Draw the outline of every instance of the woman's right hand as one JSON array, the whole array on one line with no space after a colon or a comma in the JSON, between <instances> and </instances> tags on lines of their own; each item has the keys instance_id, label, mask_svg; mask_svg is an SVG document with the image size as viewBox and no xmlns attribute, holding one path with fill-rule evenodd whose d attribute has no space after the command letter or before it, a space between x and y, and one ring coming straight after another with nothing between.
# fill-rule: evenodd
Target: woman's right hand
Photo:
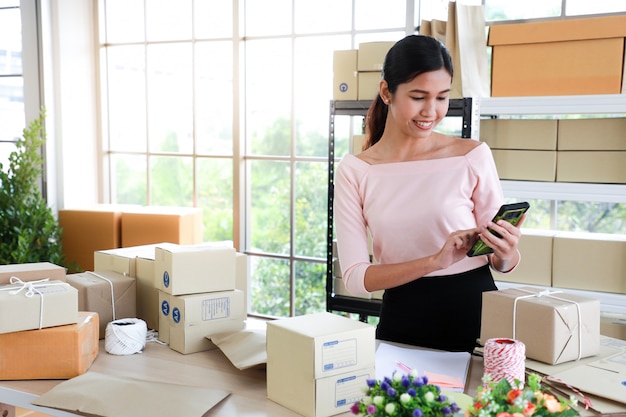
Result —
<instances>
[{"instance_id":1,"label":"woman's right hand","mask_svg":"<svg viewBox=\"0 0 626 417\"><path fill-rule=\"evenodd\" d=\"M471 228L473 229L460 230L450 233L441 249L435 256L435 260L440 269L444 269L465 258L469 250L473 245L477 239L479 228Z\"/></svg>"}]
</instances>

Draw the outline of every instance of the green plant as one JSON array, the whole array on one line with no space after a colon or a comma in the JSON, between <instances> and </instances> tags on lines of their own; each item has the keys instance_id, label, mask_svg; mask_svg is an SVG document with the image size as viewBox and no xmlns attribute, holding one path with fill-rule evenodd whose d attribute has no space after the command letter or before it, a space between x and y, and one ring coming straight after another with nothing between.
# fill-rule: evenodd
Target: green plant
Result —
<instances>
[{"instance_id":1,"label":"green plant","mask_svg":"<svg viewBox=\"0 0 626 417\"><path fill-rule=\"evenodd\" d=\"M23 137L16 142L16 150L10 154L7 170L0 162L0 264L14 264L34 262L49 262L59 265L64 263L62 247L60 237L61 229L51 209L43 198L38 183L43 171L43 159L39 151L46 140L44 125L45 119L45 109L42 109L38 118L31 122L23 131Z\"/></svg>"}]
</instances>

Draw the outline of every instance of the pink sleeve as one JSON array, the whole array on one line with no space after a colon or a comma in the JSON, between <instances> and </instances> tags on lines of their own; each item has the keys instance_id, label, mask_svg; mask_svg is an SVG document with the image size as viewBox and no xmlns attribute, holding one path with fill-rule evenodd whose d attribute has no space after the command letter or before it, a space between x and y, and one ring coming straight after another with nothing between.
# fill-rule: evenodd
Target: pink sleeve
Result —
<instances>
[{"instance_id":1,"label":"pink sleeve","mask_svg":"<svg viewBox=\"0 0 626 417\"><path fill-rule=\"evenodd\" d=\"M474 213L478 227L490 221L504 202L504 197L500 181L492 154L490 149L486 143L479 145L484 148L479 152L475 152L468 154L468 161L473 171L477 178L477 182L472 195L472 199L474 203Z\"/></svg>"},{"instance_id":2,"label":"pink sleeve","mask_svg":"<svg viewBox=\"0 0 626 417\"><path fill-rule=\"evenodd\" d=\"M365 271L370 265L369 250L366 225L363 214L362 200L359 192L358 171L344 160L338 166L336 172L334 194L334 219L336 231L338 256L342 271L342 278L348 291L353 294L369 294L364 285Z\"/></svg>"}]
</instances>

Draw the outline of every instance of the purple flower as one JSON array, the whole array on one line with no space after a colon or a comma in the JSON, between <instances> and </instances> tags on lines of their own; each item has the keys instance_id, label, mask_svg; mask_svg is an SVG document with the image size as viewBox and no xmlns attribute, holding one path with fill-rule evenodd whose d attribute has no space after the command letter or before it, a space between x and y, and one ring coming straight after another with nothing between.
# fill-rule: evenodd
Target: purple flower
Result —
<instances>
[{"instance_id":1,"label":"purple flower","mask_svg":"<svg viewBox=\"0 0 626 417\"><path fill-rule=\"evenodd\" d=\"M412 416L415 417L422 417L423 415L423 411L419 408L417 408L413 410Z\"/></svg>"},{"instance_id":2,"label":"purple flower","mask_svg":"<svg viewBox=\"0 0 626 417\"><path fill-rule=\"evenodd\" d=\"M418 387L424 386L423 385L425 384L424 379L426 377L419 376L415 378L414 377L412 384Z\"/></svg>"},{"instance_id":3,"label":"purple flower","mask_svg":"<svg viewBox=\"0 0 626 417\"><path fill-rule=\"evenodd\" d=\"M423 376L422 377L423 384L428 384L428 380L429 381L427 376L425 375Z\"/></svg>"},{"instance_id":4,"label":"purple flower","mask_svg":"<svg viewBox=\"0 0 626 417\"><path fill-rule=\"evenodd\" d=\"M417 393L416 393L415 389L411 388L410 387L407 391L407 392L411 397L415 397Z\"/></svg>"},{"instance_id":5,"label":"purple flower","mask_svg":"<svg viewBox=\"0 0 626 417\"><path fill-rule=\"evenodd\" d=\"M381 390L386 391L390 386L389 382L388 382L385 380L381 382L380 386Z\"/></svg>"},{"instance_id":6,"label":"purple flower","mask_svg":"<svg viewBox=\"0 0 626 417\"><path fill-rule=\"evenodd\" d=\"M387 395L390 397L395 397L396 393L396 391L393 387L389 387L386 391L387 391Z\"/></svg>"},{"instance_id":7,"label":"purple flower","mask_svg":"<svg viewBox=\"0 0 626 417\"><path fill-rule=\"evenodd\" d=\"M351 406L350 410L354 415L359 414L359 402L356 402Z\"/></svg>"},{"instance_id":8,"label":"purple flower","mask_svg":"<svg viewBox=\"0 0 626 417\"><path fill-rule=\"evenodd\" d=\"M447 406L443 406L441 411L444 416L448 416L448 415L452 414L451 408Z\"/></svg>"},{"instance_id":9,"label":"purple flower","mask_svg":"<svg viewBox=\"0 0 626 417\"><path fill-rule=\"evenodd\" d=\"M371 388L372 388L376 385L377 381L376 379L368 379L367 381L367 385Z\"/></svg>"},{"instance_id":10,"label":"purple flower","mask_svg":"<svg viewBox=\"0 0 626 417\"><path fill-rule=\"evenodd\" d=\"M409 386L410 384L410 380L407 376L403 376L401 382L402 384L405 388Z\"/></svg>"},{"instance_id":11,"label":"purple flower","mask_svg":"<svg viewBox=\"0 0 626 417\"><path fill-rule=\"evenodd\" d=\"M369 405L367 408L367 414L370 415L374 415L376 412L376 406L372 405Z\"/></svg>"},{"instance_id":12,"label":"purple flower","mask_svg":"<svg viewBox=\"0 0 626 417\"><path fill-rule=\"evenodd\" d=\"M445 402L447 401L447 397L445 395L441 395L438 397L438 401L441 402Z\"/></svg>"},{"instance_id":13,"label":"purple flower","mask_svg":"<svg viewBox=\"0 0 626 417\"><path fill-rule=\"evenodd\" d=\"M456 413L462 410L460 408L455 402L452 402L450 406L453 413Z\"/></svg>"}]
</instances>

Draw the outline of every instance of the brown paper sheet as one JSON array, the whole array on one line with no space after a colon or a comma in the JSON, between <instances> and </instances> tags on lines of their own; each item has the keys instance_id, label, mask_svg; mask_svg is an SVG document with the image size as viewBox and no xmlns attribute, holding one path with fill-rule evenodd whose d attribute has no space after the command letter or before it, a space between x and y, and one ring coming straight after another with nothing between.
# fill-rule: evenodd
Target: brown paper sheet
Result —
<instances>
[{"instance_id":1,"label":"brown paper sheet","mask_svg":"<svg viewBox=\"0 0 626 417\"><path fill-rule=\"evenodd\" d=\"M218 347L231 362L236 367L241 370L267 363L266 340L266 326L264 322L252 324L248 322L246 328L240 331L220 334L207 337Z\"/></svg>"},{"instance_id":2,"label":"brown paper sheet","mask_svg":"<svg viewBox=\"0 0 626 417\"><path fill-rule=\"evenodd\" d=\"M200 417L224 399L229 396L229 392L207 388L149 381L139 379L118 377L94 372L88 372L83 375L65 381L34 400L32 404L88 414L103 417L139 417L170 416Z\"/></svg>"}]
</instances>

